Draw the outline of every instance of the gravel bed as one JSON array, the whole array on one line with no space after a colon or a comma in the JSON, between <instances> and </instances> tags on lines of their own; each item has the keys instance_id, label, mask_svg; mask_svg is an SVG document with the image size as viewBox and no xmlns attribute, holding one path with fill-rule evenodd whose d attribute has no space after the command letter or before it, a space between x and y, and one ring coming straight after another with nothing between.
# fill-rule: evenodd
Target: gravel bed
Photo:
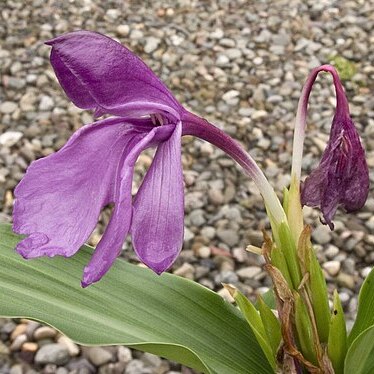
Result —
<instances>
[{"instance_id":1,"label":"gravel bed","mask_svg":"<svg viewBox=\"0 0 374 374\"><path fill-rule=\"evenodd\" d=\"M48 60L49 49L43 42L64 32L81 29L98 31L116 38L141 56L164 81L185 106L216 124L242 143L259 163L278 192L288 185L294 120L301 87L310 69L323 63L334 63L341 69L352 113L367 152L371 182L374 178L374 0L333 1L295 0L245 0L105 1L3 0L0 5L0 160L0 220L10 222L14 189L31 161L52 153L61 148L74 131L93 120L92 114L78 109L67 100L57 82ZM185 232L184 249L170 272L197 281L231 301L220 283L232 283L252 299L270 286L260 258L245 251L247 244L262 245L262 228L269 229L262 200L254 185L229 158L209 144L187 137L183 139L183 162L185 173ZM119 347L80 347L53 329L31 321L19 320L0 320L0 373L59 373L189 374L191 370L153 355ZM331 290L337 286L351 324L356 310L358 288L374 264L374 197L371 190L366 206L357 215L336 214L334 233L320 224L318 211L305 208L306 220L314 229L313 238ZM303 171L306 176L315 167L324 148L331 123L335 102L331 78L318 79L311 98ZM152 152L141 154L136 169L134 192L150 164ZM99 241L111 212L106 209L89 241L94 245ZM137 262L129 240L122 253L129 261Z\"/></svg>"}]
</instances>

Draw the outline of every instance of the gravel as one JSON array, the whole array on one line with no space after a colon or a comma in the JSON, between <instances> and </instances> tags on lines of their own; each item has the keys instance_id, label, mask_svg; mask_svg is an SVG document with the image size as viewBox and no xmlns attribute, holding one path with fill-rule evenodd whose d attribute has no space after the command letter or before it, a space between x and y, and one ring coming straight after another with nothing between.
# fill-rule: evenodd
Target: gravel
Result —
<instances>
[{"instance_id":1,"label":"gravel","mask_svg":"<svg viewBox=\"0 0 374 374\"><path fill-rule=\"evenodd\" d=\"M371 180L374 176L374 101L372 95L374 87L374 20L371 1L318 2L311 0L250 1L246 0L205 2L188 0L140 2L98 1L91 0L63 2L54 0L31 0L27 2L3 0L0 14L0 187L1 221L10 222L13 202L13 192L30 162L59 150L75 130L92 121L92 114L79 109L69 102L59 86L48 61L50 48L42 43L62 33L82 28L98 31L114 37L141 56L167 84L184 105L222 128L241 143L259 163L278 193L289 183L293 125L300 90L310 69L321 63L336 63L342 70L352 114L366 148ZM198 281L232 303L231 297L220 283L232 282L252 300L271 285L263 270L261 258L245 251L246 245L262 246L262 229L270 230L262 201L255 186L223 152L206 143L187 137L183 139L183 162L185 173L185 234L183 251L171 270L174 274ZM0 373L97 373L194 373L181 365L124 347L81 347L51 328L30 320L0 320ZM312 226L314 244L327 277L329 292L338 287L351 327L356 311L358 289L374 264L374 197L371 192L367 204L359 213L348 215L338 212L333 233L319 222L319 211L305 208L306 222ZM317 164L325 145L335 105L334 92L330 77L319 78L311 97L302 171L306 176ZM139 157L135 172L136 189L150 164L152 151ZM109 212L105 210L90 240L91 245L97 244L109 219ZM137 262L128 241L123 255L128 261Z\"/></svg>"}]
</instances>

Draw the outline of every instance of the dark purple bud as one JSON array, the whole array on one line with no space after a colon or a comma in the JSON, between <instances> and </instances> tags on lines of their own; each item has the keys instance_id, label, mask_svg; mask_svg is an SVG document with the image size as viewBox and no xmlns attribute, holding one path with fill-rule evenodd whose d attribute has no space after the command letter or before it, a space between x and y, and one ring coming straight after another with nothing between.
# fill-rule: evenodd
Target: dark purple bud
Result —
<instances>
[{"instance_id":1,"label":"dark purple bud","mask_svg":"<svg viewBox=\"0 0 374 374\"><path fill-rule=\"evenodd\" d=\"M369 175L364 150L361 144L360 139L354 124L350 117L347 99L337 73L333 67L326 65L314 70L311 74L311 79L307 80L308 89L303 91L308 97L317 74L322 70L330 72L333 76L337 100L336 110L331 128L329 140L318 167L308 176L302 185L301 194L301 200L303 205L320 208L323 215L323 223L329 225L330 229L334 227L332 220L338 207L342 207L347 212L352 212L362 208L366 201L369 189Z\"/></svg>"}]
</instances>

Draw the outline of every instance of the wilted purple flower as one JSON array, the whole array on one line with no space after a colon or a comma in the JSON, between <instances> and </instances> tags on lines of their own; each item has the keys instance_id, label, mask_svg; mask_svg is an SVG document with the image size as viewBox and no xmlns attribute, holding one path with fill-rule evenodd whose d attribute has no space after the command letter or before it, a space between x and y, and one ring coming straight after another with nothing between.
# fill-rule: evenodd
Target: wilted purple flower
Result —
<instances>
[{"instance_id":1,"label":"wilted purple flower","mask_svg":"<svg viewBox=\"0 0 374 374\"><path fill-rule=\"evenodd\" d=\"M332 66L324 65L312 71L305 85L300 99L297 120L299 134L295 130L295 146L300 149L300 137L304 138L307 105L310 93L315 80L319 72L326 71L332 74L336 92L336 108L330 132L330 137L326 148L322 156L319 166L307 177L302 186L301 193L302 204L313 207L320 207L323 215L324 223L333 229L332 220L339 206L350 212L360 209L364 205L368 195L369 187L369 180L368 169L365 157L365 153L360 141L358 134L349 112L348 102L337 72ZM294 171L300 168L301 162L299 157L299 167L293 167Z\"/></svg>"},{"instance_id":2,"label":"wilted purple flower","mask_svg":"<svg viewBox=\"0 0 374 374\"><path fill-rule=\"evenodd\" d=\"M108 270L120 252L127 233L131 233L133 246L140 260L159 274L171 266L181 249L183 241L184 215L184 201L181 156L181 135L194 135L211 142L233 157L257 183L275 221L283 220L283 212L274 192L253 160L236 142L219 129L184 109L166 87L142 61L126 48L108 37L92 32L80 31L63 35L46 43L52 47L51 63L61 85L70 99L80 108L95 110L96 115L111 114L117 117L102 120L84 127L75 133L65 146L56 153L32 163L23 179L15 190L14 221L14 232L28 236L17 245L17 251L26 258L61 255L72 256L88 238L95 227L102 209L110 203L114 204L110 222L89 263L85 268L82 285L86 286L99 280ZM131 189L134 165L140 153L145 149L156 145L157 150L152 163L133 201L131 194Z\"/></svg>"}]
</instances>

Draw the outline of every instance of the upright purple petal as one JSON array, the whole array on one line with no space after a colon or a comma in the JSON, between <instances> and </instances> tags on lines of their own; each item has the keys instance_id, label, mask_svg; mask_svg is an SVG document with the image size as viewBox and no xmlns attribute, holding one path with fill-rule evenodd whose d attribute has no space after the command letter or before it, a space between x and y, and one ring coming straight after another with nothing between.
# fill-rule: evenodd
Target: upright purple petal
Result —
<instances>
[{"instance_id":1,"label":"upright purple petal","mask_svg":"<svg viewBox=\"0 0 374 374\"><path fill-rule=\"evenodd\" d=\"M134 248L138 256L143 262L157 273L160 274L172 265L181 250L183 242L184 220L184 198L181 156L181 138L182 126L179 122L170 138L159 146L151 166L146 175L134 201L133 218L131 229L132 240Z\"/></svg>"},{"instance_id":2,"label":"upright purple petal","mask_svg":"<svg viewBox=\"0 0 374 374\"><path fill-rule=\"evenodd\" d=\"M26 174L15 190L14 221L13 228L16 233L29 235L17 245L17 251L26 258L60 255L69 256L73 255L87 239L96 225L101 209L109 203L114 201L114 187L117 169L125 148L134 137L144 135L152 129L151 125L140 125L146 121L139 121L135 124L128 123L123 119L107 119L80 129L59 152L33 162L28 169ZM126 214L132 214L129 210Z\"/></svg>"},{"instance_id":3,"label":"upright purple petal","mask_svg":"<svg viewBox=\"0 0 374 374\"><path fill-rule=\"evenodd\" d=\"M132 144L128 144L128 151L124 153L121 163L119 164L117 173L114 200L114 207L110 221L103 236L98 244L92 257L89 263L85 268L82 282L82 286L85 287L100 280L110 268L120 253L125 239L130 228L132 216L132 198L131 191L134 168L135 163L141 151L150 146L157 144L170 136L174 127L172 124L167 126L157 127L153 128L150 132L139 141L139 138L133 138Z\"/></svg>"},{"instance_id":4,"label":"upright purple petal","mask_svg":"<svg viewBox=\"0 0 374 374\"><path fill-rule=\"evenodd\" d=\"M95 32L83 31L77 31L62 35L46 43L52 46L51 63L61 85L71 100L79 107L85 109L93 109L99 114L108 113L121 116L138 115L160 112L166 112L178 119L183 109L167 88L145 63L124 46L110 38Z\"/></svg>"}]
</instances>

